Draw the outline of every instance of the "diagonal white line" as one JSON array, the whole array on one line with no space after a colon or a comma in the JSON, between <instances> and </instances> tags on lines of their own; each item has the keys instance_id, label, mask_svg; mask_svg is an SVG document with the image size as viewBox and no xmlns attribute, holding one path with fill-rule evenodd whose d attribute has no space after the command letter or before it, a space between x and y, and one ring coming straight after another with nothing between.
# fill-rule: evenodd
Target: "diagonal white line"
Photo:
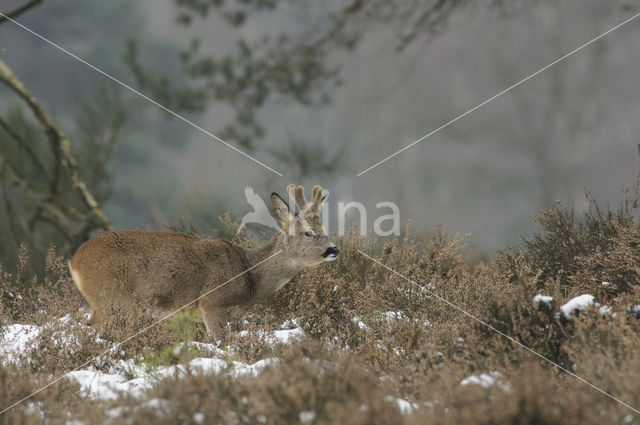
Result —
<instances>
[{"instance_id":1,"label":"diagonal white line","mask_svg":"<svg viewBox=\"0 0 640 425\"><path fill-rule=\"evenodd\" d=\"M504 337L540 358L551 364L603 394L628 408L636 413L640 414L640 411L634 408L607 392L601 389L584 379L549 359L504 333L482 320L452 303L444 298L431 291L425 287L408 278L394 270L360 250L356 250L362 255L373 261L384 268L420 288L436 298L483 325Z\"/></svg>"},{"instance_id":2,"label":"diagonal white line","mask_svg":"<svg viewBox=\"0 0 640 425\"><path fill-rule=\"evenodd\" d=\"M25 397L0 411L0 415L6 412L16 406L63 379L68 373L76 371L84 367L104 355L118 348L122 345L127 342L167 319L199 300L253 269L272 258L281 253L282 249L264 259L247 269L195 299L161 318L101 353L72 370L65 373L59 376L52 381Z\"/></svg>"},{"instance_id":3,"label":"diagonal white line","mask_svg":"<svg viewBox=\"0 0 640 425\"><path fill-rule=\"evenodd\" d=\"M214 134L206 130L179 114L173 111L130 86L67 50L36 32L25 26L19 22L0 12L0 16L8 20L54 47L70 56L97 72L122 86L165 111L200 131L258 164L276 174L282 177L282 174L248 154L225 141Z\"/></svg>"},{"instance_id":4,"label":"diagonal white line","mask_svg":"<svg viewBox=\"0 0 640 425\"><path fill-rule=\"evenodd\" d=\"M438 132L478 109L513 89L517 87L546 70L602 38L640 16L640 12L617 25L580 46L530 75L507 88L451 120L399 150L357 174L358 177L364 174L385 162Z\"/></svg>"}]
</instances>

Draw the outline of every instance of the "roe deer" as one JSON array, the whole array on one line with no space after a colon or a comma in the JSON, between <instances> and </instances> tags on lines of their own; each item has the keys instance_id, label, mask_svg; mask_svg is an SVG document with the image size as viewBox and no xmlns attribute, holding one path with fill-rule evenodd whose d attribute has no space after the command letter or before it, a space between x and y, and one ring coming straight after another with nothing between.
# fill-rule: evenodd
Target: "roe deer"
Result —
<instances>
[{"instance_id":1,"label":"roe deer","mask_svg":"<svg viewBox=\"0 0 640 425\"><path fill-rule=\"evenodd\" d=\"M196 236L177 233L156 231L122 231L101 233L83 244L69 262L72 279L94 310L90 322L101 322L119 314L138 315L146 312L157 313L186 305L201 297L195 304L201 310L204 323L209 334L214 338L219 337L227 322L228 307L249 305L266 297L280 289L303 269L337 258L339 251L323 230L320 210L329 193L318 186L313 186L311 203L306 201L303 186L288 185L287 192L298 207L299 214L276 193L271 194L272 209L283 229L257 249L247 249L223 239L204 239ZM238 276L213 292L208 292L231 279ZM270 256L274 257L241 274Z\"/></svg>"}]
</instances>

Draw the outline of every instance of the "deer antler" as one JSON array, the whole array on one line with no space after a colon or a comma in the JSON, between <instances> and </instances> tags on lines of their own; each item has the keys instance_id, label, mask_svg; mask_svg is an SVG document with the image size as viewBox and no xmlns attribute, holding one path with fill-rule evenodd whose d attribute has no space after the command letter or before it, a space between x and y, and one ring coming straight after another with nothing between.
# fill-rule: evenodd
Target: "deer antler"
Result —
<instances>
[{"instance_id":1,"label":"deer antler","mask_svg":"<svg viewBox=\"0 0 640 425\"><path fill-rule=\"evenodd\" d=\"M289 184L287 187L287 193L290 199L294 201L297 207L299 212L302 214L306 213L313 205L309 204L305 196L304 188L301 184L297 186L293 184ZM314 191L315 188L320 186L314 186Z\"/></svg>"},{"instance_id":2,"label":"deer antler","mask_svg":"<svg viewBox=\"0 0 640 425\"><path fill-rule=\"evenodd\" d=\"M328 195L329 194L318 185L315 185L312 189L312 204L311 209L318 212L321 208L323 203Z\"/></svg>"},{"instance_id":3,"label":"deer antler","mask_svg":"<svg viewBox=\"0 0 640 425\"><path fill-rule=\"evenodd\" d=\"M326 200L329 193L320 186L316 184L312 189L312 193L311 202L308 202L305 196L304 187L300 185L289 184L286 189L289 198L294 202L297 207L300 217L304 219L315 231L319 233L323 231L322 220L320 213L323 204ZM293 212L296 208L292 206L290 211Z\"/></svg>"},{"instance_id":4,"label":"deer antler","mask_svg":"<svg viewBox=\"0 0 640 425\"><path fill-rule=\"evenodd\" d=\"M301 213L302 213L308 208L307 205L307 201L304 192L304 187L300 185L295 188L295 201Z\"/></svg>"},{"instance_id":5,"label":"deer antler","mask_svg":"<svg viewBox=\"0 0 640 425\"><path fill-rule=\"evenodd\" d=\"M295 193L296 185L294 184L289 184L286 189L287 194L289 198L289 202L294 201L295 204ZM292 213L296 212L295 211L295 205L291 205L290 208Z\"/></svg>"}]
</instances>

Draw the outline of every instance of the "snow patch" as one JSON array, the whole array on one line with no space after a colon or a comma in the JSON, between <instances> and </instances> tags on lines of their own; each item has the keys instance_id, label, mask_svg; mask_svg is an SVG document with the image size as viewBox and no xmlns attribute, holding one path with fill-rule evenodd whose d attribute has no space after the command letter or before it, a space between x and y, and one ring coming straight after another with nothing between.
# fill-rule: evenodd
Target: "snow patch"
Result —
<instances>
[{"instance_id":1,"label":"snow patch","mask_svg":"<svg viewBox=\"0 0 640 425\"><path fill-rule=\"evenodd\" d=\"M392 311L388 311L383 313L384 317L387 322L396 321L400 321L405 319L405 317L403 313L399 311L396 312Z\"/></svg>"},{"instance_id":2,"label":"snow patch","mask_svg":"<svg viewBox=\"0 0 640 425\"><path fill-rule=\"evenodd\" d=\"M0 342L0 361L4 364L18 362L22 354L26 353L27 349L37 338L40 334L41 328L34 325L13 324L3 328L2 338Z\"/></svg>"},{"instance_id":3,"label":"snow patch","mask_svg":"<svg viewBox=\"0 0 640 425\"><path fill-rule=\"evenodd\" d=\"M608 314L611 314L613 310L613 307L609 306L601 306L598 310L600 314L604 315ZM615 313L613 315L615 318Z\"/></svg>"},{"instance_id":4,"label":"snow patch","mask_svg":"<svg viewBox=\"0 0 640 425\"><path fill-rule=\"evenodd\" d=\"M301 423L307 423L313 421L315 418L315 413L312 411L303 411L299 413L299 419Z\"/></svg>"},{"instance_id":5,"label":"snow patch","mask_svg":"<svg viewBox=\"0 0 640 425\"><path fill-rule=\"evenodd\" d=\"M510 391L510 384L502 382L502 374L497 371L491 371L493 372L478 374L480 375L472 375L464 379L459 384L463 386L472 385L478 385L484 388L489 388L495 384L499 386L503 391Z\"/></svg>"},{"instance_id":6,"label":"snow patch","mask_svg":"<svg viewBox=\"0 0 640 425\"><path fill-rule=\"evenodd\" d=\"M194 422L198 423L199 424L203 423L203 422L205 418L205 414L201 412L196 412L195 414L194 412L193 418Z\"/></svg>"},{"instance_id":7,"label":"snow patch","mask_svg":"<svg viewBox=\"0 0 640 425\"><path fill-rule=\"evenodd\" d=\"M288 344L298 339L302 338L305 334L304 330L298 326L297 328L291 329L276 330L272 332L268 332L260 331L258 333L259 337L267 344L272 346L278 344ZM238 334L239 336L244 337L249 335L249 331L240 331Z\"/></svg>"},{"instance_id":8,"label":"snow patch","mask_svg":"<svg viewBox=\"0 0 640 425\"><path fill-rule=\"evenodd\" d=\"M420 406L416 403L413 403L401 398L396 398L391 396L387 396L386 399L388 401L397 403L398 408L403 415L411 414L413 410L418 408Z\"/></svg>"},{"instance_id":9,"label":"snow patch","mask_svg":"<svg viewBox=\"0 0 640 425\"><path fill-rule=\"evenodd\" d=\"M171 377L178 377L186 375L189 369L191 373L212 374L228 373L234 377L251 375L256 376L266 367L277 363L277 359L271 358L261 360L253 364L247 364L239 362L228 363L224 360L216 358L197 358L190 361L188 365L174 365L159 367L151 372L144 372L141 367L132 366L139 378L127 379L124 373L105 373L93 370L80 370L67 373L66 377L75 381L80 385L82 396L94 399L113 400L118 398L121 393L126 393L135 397L140 397L160 379Z\"/></svg>"},{"instance_id":10,"label":"snow patch","mask_svg":"<svg viewBox=\"0 0 640 425\"><path fill-rule=\"evenodd\" d=\"M84 369L68 372L64 377L78 383L81 389L81 395L89 398L112 400L118 398L122 392L139 398L161 378L184 376L188 373L216 374L227 373L234 377L251 375L256 376L262 372L264 368L278 363L278 359L274 358L263 359L252 364L224 360L228 353L217 345L198 342L190 342L189 347L194 348L202 356L212 356L195 358L186 365L182 364L157 367L149 372L144 365L136 365L133 359L126 360L116 360L100 357L94 364L103 370L97 370L91 366ZM53 345L59 349L68 351L78 348L80 344L72 330L76 327L86 327L86 325L73 323L70 316L65 316L42 326L22 324L15 324L2 327L0 335L0 364L14 363L19 365L30 360L28 358L30 346L37 343L43 331L53 328ZM295 339L304 336L304 331L298 327L261 333L266 344L289 343ZM96 335L96 343L107 343ZM108 414L117 416L118 412L113 408ZM59 332L54 326L61 326ZM297 324L294 320L291 324ZM95 332L92 328L89 332ZM118 345L112 348L118 349ZM198 422L196 417L193 421Z\"/></svg>"},{"instance_id":11,"label":"snow patch","mask_svg":"<svg viewBox=\"0 0 640 425\"><path fill-rule=\"evenodd\" d=\"M572 299L560 307L560 309L564 316L568 319L570 318L572 313L573 313L577 310L581 311L587 309L589 306L594 304L594 296L589 294L583 294Z\"/></svg>"},{"instance_id":12,"label":"snow patch","mask_svg":"<svg viewBox=\"0 0 640 425\"><path fill-rule=\"evenodd\" d=\"M538 303L548 304L552 302L553 301L553 297L549 296L546 296L541 294L537 294L533 299L533 302Z\"/></svg>"},{"instance_id":13,"label":"snow patch","mask_svg":"<svg viewBox=\"0 0 640 425\"><path fill-rule=\"evenodd\" d=\"M302 328L298 328L283 330L277 330L272 332L270 336L272 341L274 341L278 343L287 344L297 339L302 338L305 334Z\"/></svg>"},{"instance_id":14,"label":"snow patch","mask_svg":"<svg viewBox=\"0 0 640 425\"><path fill-rule=\"evenodd\" d=\"M298 317L293 319L287 320L281 325L280 329L283 330L289 330L297 328L301 327L300 326Z\"/></svg>"},{"instance_id":15,"label":"snow patch","mask_svg":"<svg viewBox=\"0 0 640 425\"><path fill-rule=\"evenodd\" d=\"M352 319L351 318L352 322L356 324L360 330L364 330L364 331L368 330L368 326L362 321L360 317L356 316L355 315Z\"/></svg>"},{"instance_id":16,"label":"snow patch","mask_svg":"<svg viewBox=\"0 0 640 425\"><path fill-rule=\"evenodd\" d=\"M3 327L0 333L0 363L5 365L10 363L19 364L24 361L28 364L31 360L25 357L29 355L31 349L37 344L43 331L48 331L52 330L51 335L52 346L56 348L61 352L72 353L82 348L75 331L80 330L89 332L95 334L95 330L81 323L72 323L71 315L66 315L50 322L42 326L23 324L14 324ZM95 335L95 342L99 344L106 344L106 341Z\"/></svg>"},{"instance_id":17,"label":"snow patch","mask_svg":"<svg viewBox=\"0 0 640 425\"><path fill-rule=\"evenodd\" d=\"M81 386L81 394L85 397L89 397L95 399L100 399L113 400L118 398L120 392L126 392L136 397L140 397L148 386L143 377L129 380L124 376L117 374L107 374L99 371L83 370L67 372L66 377L76 381Z\"/></svg>"}]
</instances>

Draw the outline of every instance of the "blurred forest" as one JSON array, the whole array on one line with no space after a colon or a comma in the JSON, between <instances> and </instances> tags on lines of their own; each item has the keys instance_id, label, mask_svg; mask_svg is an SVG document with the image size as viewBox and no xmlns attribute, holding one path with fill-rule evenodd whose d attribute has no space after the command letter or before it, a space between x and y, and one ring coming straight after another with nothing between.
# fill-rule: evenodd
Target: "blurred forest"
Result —
<instances>
[{"instance_id":1,"label":"blurred forest","mask_svg":"<svg viewBox=\"0 0 640 425\"><path fill-rule=\"evenodd\" d=\"M264 196L273 191L282 192L288 183L320 184L330 189L330 231L337 229L337 202L361 201L368 207L370 224L376 218L376 202L391 201L399 205L403 220L411 219L420 230L437 223L454 232L470 233L473 247L490 254L532 232L531 216L557 200L581 213L587 206L585 190L602 203L618 204L624 198L619 188L633 183L637 168L636 146L640 138L637 72L640 23L631 22L419 144L358 178L359 172L637 13L640 1L499 0L472 2L464 0L402 1L363 0L322 2L273 0L194 0L81 2L77 0L1 0L0 11L283 174L278 176L0 16L0 246L0 263L11 270L23 243L40 263L52 243L66 255L94 232L115 228L161 228L187 222L206 234L220 225L218 217L228 210L236 218L248 211L242 190L249 184Z\"/></svg>"}]
</instances>

